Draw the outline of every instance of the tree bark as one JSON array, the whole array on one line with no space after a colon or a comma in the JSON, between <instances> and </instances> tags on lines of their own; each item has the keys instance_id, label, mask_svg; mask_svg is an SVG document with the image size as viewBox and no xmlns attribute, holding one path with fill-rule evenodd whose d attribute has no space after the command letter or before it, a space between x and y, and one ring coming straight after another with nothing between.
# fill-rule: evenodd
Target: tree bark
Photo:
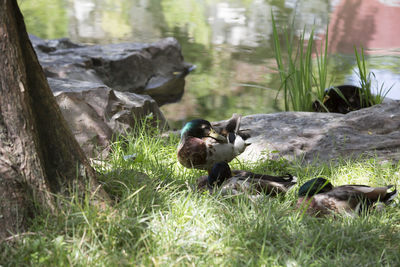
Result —
<instances>
[{"instance_id":1,"label":"tree bark","mask_svg":"<svg viewBox=\"0 0 400 267\"><path fill-rule=\"evenodd\" d=\"M8 235L25 229L28 217L33 216L33 205L40 205L54 210L54 204L53 193L66 195L73 188L84 194L87 188L96 193L98 199L104 204L109 198L102 189L98 190L95 173L68 127L54 98L30 41L25 26L22 15L15 0L0 0L0 224L6 227L0 227L0 239Z\"/></svg>"}]
</instances>

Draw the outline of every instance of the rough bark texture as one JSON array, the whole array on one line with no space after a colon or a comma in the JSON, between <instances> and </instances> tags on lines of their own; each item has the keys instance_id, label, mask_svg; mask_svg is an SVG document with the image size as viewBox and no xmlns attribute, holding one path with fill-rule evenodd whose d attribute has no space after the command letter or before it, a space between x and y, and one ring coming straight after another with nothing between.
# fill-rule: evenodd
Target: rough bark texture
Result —
<instances>
[{"instance_id":1,"label":"rough bark texture","mask_svg":"<svg viewBox=\"0 0 400 267\"><path fill-rule=\"evenodd\" d=\"M54 98L27 34L22 15L15 0L0 0L0 216L0 238L24 229L33 202L53 209L53 200L50 193L66 193L73 183L83 189L90 179L90 187L96 187L95 174L69 129ZM107 199L106 194L100 189L100 194L103 199ZM76 176L79 169L80 177Z\"/></svg>"}]
</instances>

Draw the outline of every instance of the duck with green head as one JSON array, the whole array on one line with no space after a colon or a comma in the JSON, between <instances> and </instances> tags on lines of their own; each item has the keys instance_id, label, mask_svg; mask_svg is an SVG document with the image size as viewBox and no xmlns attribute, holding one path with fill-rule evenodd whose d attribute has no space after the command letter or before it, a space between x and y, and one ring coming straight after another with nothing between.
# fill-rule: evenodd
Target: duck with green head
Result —
<instances>
[{"instance_id":1,"label":"duck with green head","mask_svg":"<svg viewBox=\"0 0 400 267\"><path fill-rule=\"evenodd\" d=\"M290 175L280 176L274 176L262 174L258 174L251 172L240 170L231 170L229 166L226 162L219 162L214 164L209 175L200 177L197 181L197 186L199 190L209 189L211 193L216 189L220 189L222 195L237 195L245 192L252 195L266 194L272 196L282 193L286 193L292 186L296 184L296 178Z\"/></svg>"},{"instance_id":2,"label":"duck with green head","mask_svg":"<svg viewBox=\"0 0 400 267\"><path fill-rule=\"evenodd\" d=\"M181 131L181 138L177 153L178 160L184 167L206 170L210 173L211 168L215 163L223 161L225 162L229 162L245 150L246 145L242 137L238 133L238 129L240 125L240 116L235 119L235 128L232 132L229 127L227 132L225 128L220 130L222 133L217 133L208 120L200 119L196 119L188 122Z\"/></svg>"},{"instance_id":3,"label":"duck with green head","mask_svg":"<svg viewBox=\"0 0 400 267\"><path fill-rule=\"evenodd\" d=\"M364 185L345 185L334 187L330 182L323 178L315 178L306 182L299 188L298 195L298 200L297 204L298 208L304 208L310 213L316 215L326 215L334 213L338 213L352 215L367 211L377 206L377 203L389 204L397 194L397 190L389 191L392 185L381 187L372 187Z\"/></svg>"}]
</instances>

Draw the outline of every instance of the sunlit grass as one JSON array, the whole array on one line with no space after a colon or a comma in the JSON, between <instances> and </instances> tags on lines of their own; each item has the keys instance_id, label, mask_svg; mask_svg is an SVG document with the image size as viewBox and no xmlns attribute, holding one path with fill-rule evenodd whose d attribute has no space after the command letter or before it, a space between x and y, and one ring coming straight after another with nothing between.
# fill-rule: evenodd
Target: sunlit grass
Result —
<instances>
[{"instance_id":1,"label":"sunlit grass","mask_svg":"<svg viewBox=\"0 0 400 267\"><path fill-rule=\"evenodd\" d=\"M89 198L79 202L77 198L67 199L59 197L60 209L58 214L43 214L35 218L28 234L0 244L0 263L5 266L21 266L25 265L42 266L188 266L263 266L396 266L400 261L400 212L398 202L381 212L354 218L342 217L314 218L295 210L297 186L286 195L276 198L265 197L254 200L245 195L226 197L195 192L192 186L198 176L206 174L202 171L186 169L177 163L176 150L179 138L173 135L161 138L157 131L142 130L126 137L122 137L114 144L111 159L99 167L100 181L115 203L109 210L101 211L90 205ZM281 159L276 161L266 160L250 166L237 161L232 162L231 166L272 174L290 173L297 176L300 184L313 177L322 176L331 180L334 185L349 183L360 183L372 185L399 184L400 164L383 163L373 158L349 161L343 160L336 164L306 165ZM137 159L124 159L124 156L135 154Z\"/></svg>"}]
</instances>

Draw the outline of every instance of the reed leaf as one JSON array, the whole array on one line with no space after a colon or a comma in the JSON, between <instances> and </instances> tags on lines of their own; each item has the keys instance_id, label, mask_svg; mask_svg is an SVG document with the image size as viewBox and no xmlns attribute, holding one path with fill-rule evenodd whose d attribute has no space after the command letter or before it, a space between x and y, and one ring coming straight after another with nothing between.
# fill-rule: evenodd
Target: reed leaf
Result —
<instances>
[{"instance_id":1,"label":"reed leaf","mask_svg":"<svg viewBox=\"0 0 400 267\"><path fill-rule=\"evenodd\" d=\"M278 94L283 90L283 95L285 110L304 111L311 111L313 102L315 98L323 105L324 90L327 86L327 68L328 64L327 55L327 50L328 36L326 36L325 43L325 50L321 48L322 52L320 57L316 51L317 73L314 74L313 60L314 48L314 27L306 38L306 28L305 26L297 41L297 47L294 46L294 36L292 31L285 29L284 34L285 38L286 56L284 62L283 54L274 16L271 10L273 32L273 41L276 61L281 82Z\"/></svg>"}]
</instances>

